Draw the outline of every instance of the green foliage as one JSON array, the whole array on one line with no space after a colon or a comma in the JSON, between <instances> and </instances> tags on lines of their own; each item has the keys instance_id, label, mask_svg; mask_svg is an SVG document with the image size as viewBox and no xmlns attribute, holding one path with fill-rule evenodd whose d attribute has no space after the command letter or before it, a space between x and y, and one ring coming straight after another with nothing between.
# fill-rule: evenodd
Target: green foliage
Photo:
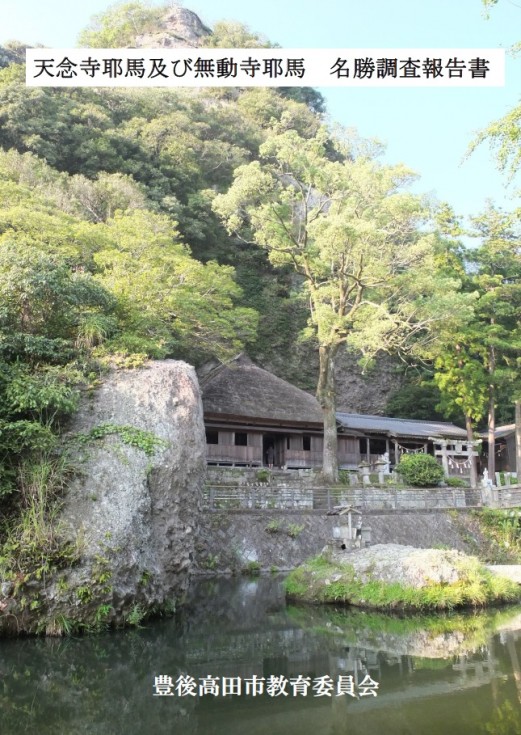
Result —
<instances>
[{"instance_id":1,"label":"green foliage","mask_svg":"<svg viewBox=\"0 0 521 735\"><path fill-rule=\"evenodd\" d=\"M349 471L344 469L344 470L340 469L338 473L338 479L340 484L346 486L350 486L350 475Z\"/></svg>"},{"instance_id":2,"label":"green foliage","mask_svg":"<svg viewBox=\"0 0 521 735\"><path fill-rule=\"evenodd\" d=\"M254 576L260 574L261 568L260 563L256 561L250 561L243 570L243 574Z\"/></svg>"},{"instance_id":3,"label":"green foliage","mask_svg":"<svg viewBox=\"0 0 521 735\"><path fill-rule=\"evenodd\" d=\"M449 419L457 422L462 420L462 413L460 409L447 414L438 410L438 405L442 402L442 398L439 387L432 380L423 375L423 378L414 378L409 380L389 397L384 411L385 415L401 418L408 418L422 420L436 420L441 421Z\"/></svg>"},{"instance_id":4,"label":"green foliage","mask_svg":"<svg viewBox=\"0 0 521 735\"><path fill-rule=\"evenodd\" d=\"M336 566L322 558L309 561L289 574L285 582L286 593L291 598L312 602L337 602L370 608L418 610L451 610L457 607L470 606L478 607L496 602L504 602L519 599L521 593L517 585L504 578L494 575L471 556L460 562L458 570L460 578L458 582L450 584L432 584L419 588L408 587L398 583L391 583L375 580L363 583L355 576L353 566L346 564ZM335 581L330 580L334 574Z\"/></svg>"},{"instance_id":5,"label":"green foliage","mask_svg":"<svg viewBox=\"0 0 521 735\"><path fill-rule=\"evenodd\" d=\"M244 25L238 22L226 21L219 21L213 26L212 35L204 39L204 46L215 48L269 48L273 46L268 40L259 34L253 33Z\"/></svg>"},{"instance_id":6,"label":"green foliage","mask_svg":"<svg viewBox=\"0 0 521 735\"><path fill-rule=\"evenodd\" d=\"M286 529L286 534L292 538L297 538L302 532L305 528L305 524L289 524Z\"/></svg>"},{"instance_id":7,"label":"green foliage","mask_svg":"<svg viewBox=\"0 0 521 735\"><path fill-rule=\"evenodd\" d=\"M18 512L4 519L0 532L0 578L15 580L19 596L29 581L33 580L42 581L57 571L74 565L78 560L81 553L81 540L79 536L74 540L67 536L56 520L61 498L71 473L72 469L66 458L42 453L38 458L24 459L17 471L18 501L19 505Z\"/></svg>"},{"instance_id":8,"label":"green foliage","mask_svg":"<svg viewBox=\"0 0 521 735\"><path fill-rule=\"evenodd\" d=\"M134 47L138 36L148 33L156 29L165 11L165 6L158 7L139 1L130 2L119 2L109 7L106 11L93 17L88 27L82 31L78 38L78 45L88 48L119 48L127 46Z\"/></svg>"},{"instance_id":9,"label":"green foliage","mask_svg":"<svg viewBox=\"0 0 521 735\"><path fill-rule=\"evenodd\" d=\"M149 571L145 569L142 573L140 577L139 582L138 584L143 587L144 587L148 586L151 582L153 578L153 574Z\"/></svg>"},{"instance_id":10,"label":"green foliage","mask_svg":"<svg viewBox=\"0 0 521 735\"><path fill-rule=\"evenodd\" d=\"M421 199L404 190L414 177L403 165L381 166L363 144L358 146L362 152L355 154L359 140L346 142L332 137L324 127L311 136L303 138L296 130L274 131L260 147L260 159L236 169L234 182L227 193L215 197L213 206L230 232L251 240L266 251L275 268L294 268L310 308L307 335L318 342L320 363L317 397L326 413L325 427L334 426L334 392L332 364L339 349L346 346L369 360L380 350L405 349L412 332L419 336L433 320L450 320L459 300L446 277L432 278L434 239L420 230L428 214ZM335 439L332 429L324 444L324 469L333 481L336 473Z\"/></svg>"},{"instance_id":11,"label":"green foliage","mask_svg":"<svg viewBox=\"0 0 521 735\"><path fill-rule=\"evenodd\" d=\"M133 426L105 423L97 426L92 429L86 434L78 434L74 437L74 441L83 444L87 444L92 441L101 440L108 436L114 435L118 437L124 444L141 450L148 456L153 456L159 449L163 449L168 446L167 442L157 437L151 432L139 429Z\"/></svg>"},{"instance_id":12,"label":"green foliage","mask_svg":"<svg viewBox=\"0 0 521 735\"><path fill-rule=\"evenodd\" d=\"M95 615L95 621L98 625L102 626L106 624L107 620L113 612L113 607L109 604L100 604L96 610Z\"/></svg>"},{"instance_id":13,"label":"green foliage","mask_svg":"<svg viewBox=\"0 0 521 735\"><path fill-rule=\"evenodd\" d=\"M271 474L269 470L265 468L260 468L256 473L256 479L260 482L266 483L270 481Z\"/></svg>"},{"instance_id":14,"label":"green foliage","mask_svg":"<svg viewBox=\"0 0 521 735\"><path fill-rule=\"evenodd\" d=\"M207 558L204 563L205 568L209 570L214 570L216 569L219 562L219 555L214 555L210 554Z\"/></svg>"},{"instance_id":15,"label":"green foliage","mask_svg":"<svg viewBox=\"0 0 521 735\"><path fill-rule=\"evenodd\" d=\"M454 476L455 477L449 477L445 478L445 482L449 487L458 488L468 487L468 482L462 478Z\"/></svg>"},{"instance_id":16,"label":"green foliage","mask_svg":"<svg viewBox=\"0 0 521 735\"><path fill-rule=\"evenodd\" d=\"M142 627L141 624L147 615L147 611L138 604L135 604L130 611L126 614L125 619L125 623L130 626L137 628Z\"/></svg>"},{"instance_id":17,"label":"green foliage","mask_svg":"<svg viewBox=\"0 0 521 735\"><path fill-rule=\"evenodd\" d=\"M516 508L514 509L483 509L479 515L479 520L486 533L491 537L496 544L521 558L521 509Z\"/></svg>"},{"instance_id":18,"label":"green foliage","mask_svg":"<svg viewBox=\"0 0 521 735\"><path fill-rule=\"evenodd\" d=\"M93 595L93 591L91 587L85 586L79 586L75 592L78 599L82 604L86 604L91 601Z\"/></svg>"},{"instance_id":19,"label":"green foliage","mask_svg":"<svg viewBox=\"0 0 521 735\"><path fill-rule=\"evenodd\" d=\"M274 534L280 531L282 526L281 521L277 519L271 519L268 523L265 528L266 532Z\"/></svg>"},{"instance_id":20,"label":"green foliage","mask_svg":"<svg viewBox=\"0 0 521 735\"><path fill-rule=\"evenodd\" d=\"M422 453L415 454L403 454L395 470L402 476L405 483L413 486L424 487L430 487L435 486L443 479L444 475L443 469L436 459L430 455Z\"/></svg>"}]
</instances>

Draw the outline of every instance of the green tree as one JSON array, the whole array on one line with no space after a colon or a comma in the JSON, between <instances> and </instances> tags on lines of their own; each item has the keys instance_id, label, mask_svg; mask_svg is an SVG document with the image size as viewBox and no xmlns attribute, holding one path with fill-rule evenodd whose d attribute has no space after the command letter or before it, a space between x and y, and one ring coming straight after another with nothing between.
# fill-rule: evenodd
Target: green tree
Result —
<instances>
[{"instance_id":1,"label":"green tree","mask_svg":"<svg viewBox=\"0 0 521 735\"><path fill-rule=\"evenodd\" d=\"M479 134L471 144L468 153L472 153L482 143L487 142L495 151L497 164L500 170L505 171L511 179L518 173L521 163L521 148L519 144L521 132L521 105L517 105L500 119L493 122ZM521 390L517 387L514 391L516 435L516 466L518 477L521 476ZM481 0L486 11L498 3L498 0ZM514 45L513 50L519 52L521 45L521 41ZM489 431L489 444L492 438L490 430ZM516 334L519 335L519 319ZM520 362L518 357L517 367L519 371Z\"/></svg>"},{"instance_id":2,"label":"green tree","mask_svg":"<svg viewBox=\"0 0 521 735\"><path fill-rule=\"evenodd\" d=\"M339 348L349 346L369 359L379 350L390 350L405 342L411 332L419 333L433 317L431 293L433 287L424 268L432 252L432 239L419 233L419 225L425 221L426 212L421 199L401 190L414 177L404 166L381 166L369 157L330 160L327 154L332 142L324 129L313 138L304 140L294 130L272 136L260 147L261 160L237 169L234 182L228 193L216 197L214 205L230 232L239 233L267 251L271 262L278 267L292 266L299 276L308 298L310 311L309 330L318 341L319 367L317 394L324 415L324 447L323 470L326 479L335 480L337 473L334 365ZM437 307L443 305L438 293Z\"/></svg>"},{"instance_id":3,"label":"green tree","mask_svg":"<svg viewBox=\"0 0 521 735\"><path fill-rule=\"evenodd\" d=\"M248 27L241 23L233 21L219 21L214 26L211 35L203 39L204 46L215 48L271 48L275 46L266 38L260 34L252 32Z\"/></svg>"},{"instance_id":4,"label":"green tree","mask_svg":"<svg viewBox=\"0 0 521 735\"><path fill-rule=\"evenodd\" d=\"M78 38L78 46L90 48L108 48L131 47L135 46L137 37L151 31L156 30L165 11L165 6L153 6L139 0L128 2L119 2L111 6L104 12L93 17L88 27L81 32Z\"/></svg>"},{"instance_id":5,"label":"green tree","mask_svg":"<svg viewBox=\"0 0 521 735\"><path fill-rule=\"evenodd\" d=\"M212 260L204 264L192 258L188 248L180 242L174 223L168 217L145 211L138 210L126 215L119 213L105 225L109 245L94 255L99 282L117 298L119 315L128 340L129 334L147 339L161 355L182 355L198 361L204 356L217 355L223 358L237 353L244 343L253 339L256 325L256 314L252 309L237 307L235 303L242 293L234 279L234 269L230 266L221 266ZM115 349L122 340L117 335L112 345Z\"/></svg>"},{"instance_id":6,"label":"green tree","mask_svg":"<svg viewBox=\"0 0 521 735\"><path fill-rule=\"evenodd\" d=\"M500 395L507 395L511 402L518 404L521 399L521 380L518 375L521 362L521 257L519 223L517 216L502 212L489 203L487 209L473 220L476 235L481 238L481 245L472 255L472 262L475 269L472 279L481 294L475 308L481 325L481 338L486 351L485 364L488 375L488 414L489 474L494 478L495 468L495 455L492 449L495 445L496 406ZM521 465L517 468L521 473Z\"/></svg>"},{"instance_id":7,"label":"green tree","mask_svg":"<svg viewBox=\"0 0 521 735\"><path fill-rule=\"evenodd\" d=\"M81 378L76 364L81 354L78 339L87 320L95 317L109 324L116 300L88 274L73 271L65 259L56 255L46 255L34 246L20 243L13 238L3 240L0 246L0 496L12 489L20 458L32 452L48 450L54 445L59 419L75 410L78 396L75 385Z\"/></svg>"}]
</instances>

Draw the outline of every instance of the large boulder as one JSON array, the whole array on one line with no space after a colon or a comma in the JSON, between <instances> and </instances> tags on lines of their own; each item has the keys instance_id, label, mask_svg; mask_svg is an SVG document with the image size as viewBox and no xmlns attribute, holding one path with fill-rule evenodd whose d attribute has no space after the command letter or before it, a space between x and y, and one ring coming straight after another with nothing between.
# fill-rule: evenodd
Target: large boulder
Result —
<instances>
[{"instance_id":1,"label":"large boulder","mask_svg":"<svg viewBox=\"0 0 521 735\"><path fill-rule=\"evenodd\" d=\"M186 590L194 552L194 540L205 473L205 439L201 399L194 369L183 362L166 360L148 363L143 369L114 371L92 395L86 397L67 431L66 440L71 444L74 473L54 527L78 550L79 560L69 568L56 571L31 593L38 602L35 615L23 614L23 629L60 633L68 620L73 627L112 623L138 622L140 617L152 610L175 607Z\"/></svg>"}]
</instances>

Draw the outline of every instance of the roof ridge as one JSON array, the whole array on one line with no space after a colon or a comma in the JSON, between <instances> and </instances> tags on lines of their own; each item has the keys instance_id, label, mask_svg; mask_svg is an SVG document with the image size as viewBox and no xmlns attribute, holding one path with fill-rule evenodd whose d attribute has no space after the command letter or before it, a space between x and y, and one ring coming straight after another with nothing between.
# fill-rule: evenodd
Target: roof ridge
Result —
<instances>
[{"instance_id":1,"label":"roof ridge","mask_svg":"<svg viewBox=\"0 0 521 735\"><path fill-rule=\"evenodd\" d=\"M373 414L354 413L342 411L337 411L336 414L341 414L347 416L353 416L365 418L386 419L394 421L410 422L421 423L432 423L441 424L449 426L456 426L453 422L436 420L430 420L410 418L402 418L383 415Z\"/></svg>"}]
</instances>

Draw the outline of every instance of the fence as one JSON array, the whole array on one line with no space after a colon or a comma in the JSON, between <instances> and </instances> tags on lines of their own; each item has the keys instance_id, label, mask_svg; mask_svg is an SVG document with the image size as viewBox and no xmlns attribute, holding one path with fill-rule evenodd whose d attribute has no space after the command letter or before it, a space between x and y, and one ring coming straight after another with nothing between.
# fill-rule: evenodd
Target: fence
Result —
<instances>
[{"instance_id":1,"label":"fence","mask_svg":"<svg viewBox=\"0 0 521 735\"><path fill-rule=\"evenodd\" d=\"M521 484L513 484L511 485L504 486L494 491L493 504L501 508L521 507Z\"/></svg>"},{"instance_id":2,"label":"fence","mask_svg":"<svg viewBox=\"0 0 521 735\"><path fill-rule=\"evenodd\" d=\"M256 486L211 485L206 488L204 494L204 504L206 509L211 511L224 510L236 511L255 510L313 510L328 511L339 505L352 505L367 510L418 510L478 507L483 504L481 491L461 488L413 489L390 488L386 489L368 488L290 488L275 488Z\"/></svg>"}]
</instances>

